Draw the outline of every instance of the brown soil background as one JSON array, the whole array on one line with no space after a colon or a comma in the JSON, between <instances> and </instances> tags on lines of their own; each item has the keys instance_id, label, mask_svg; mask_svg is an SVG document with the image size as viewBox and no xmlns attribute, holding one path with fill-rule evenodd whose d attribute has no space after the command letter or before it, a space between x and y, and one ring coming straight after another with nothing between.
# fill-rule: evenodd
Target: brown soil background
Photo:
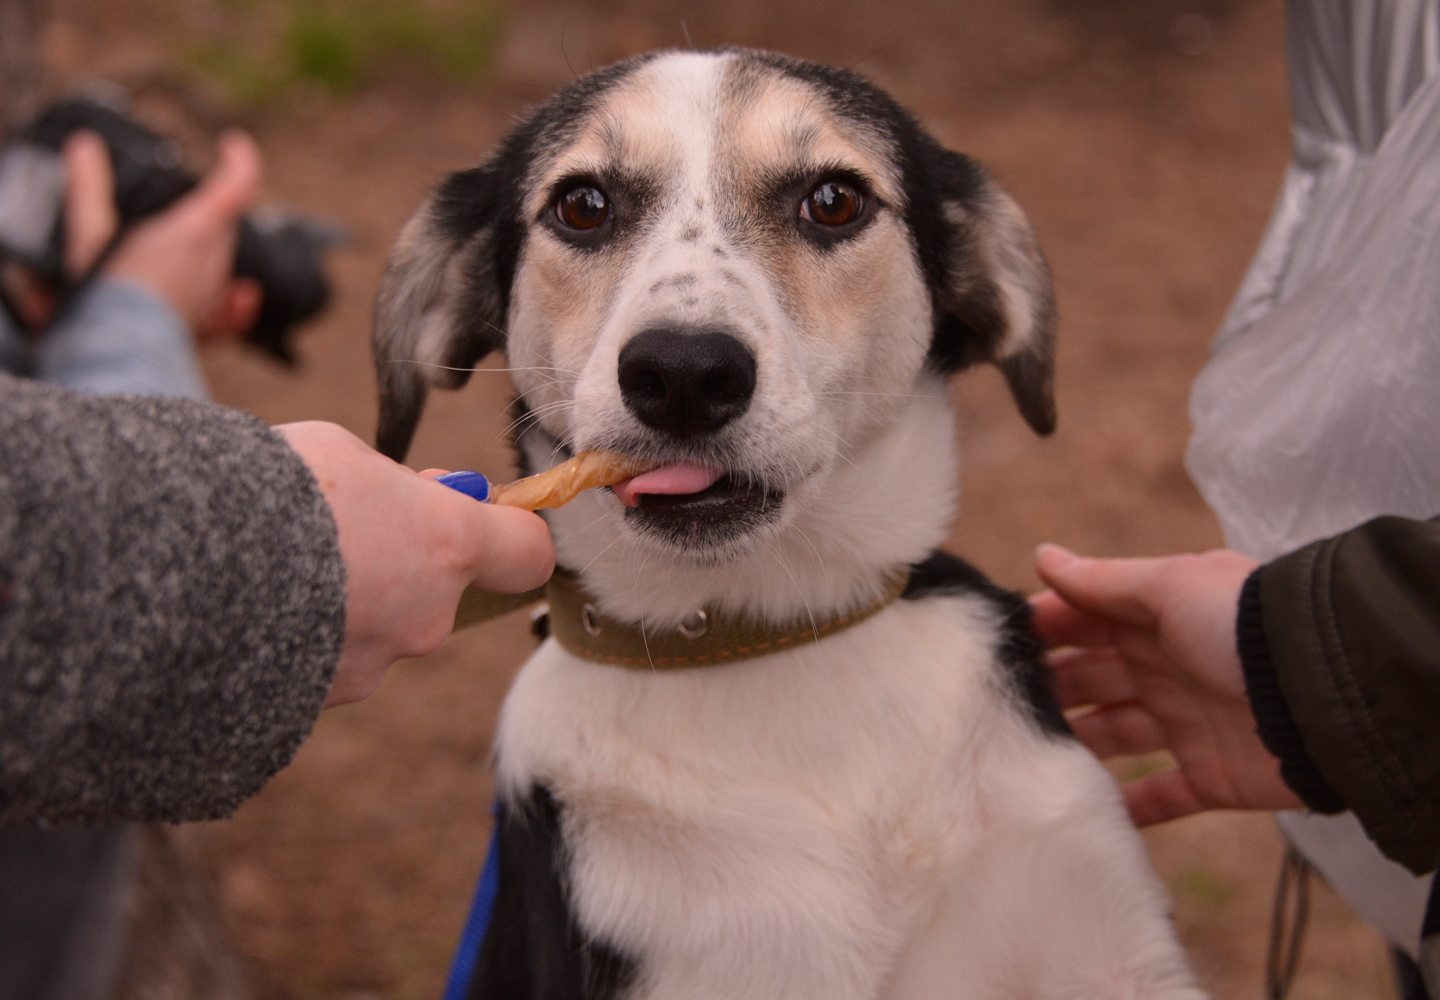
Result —
<instances>
[{"instance_id":1,"label":"brown soil background","mask_svg":"<svg viewBox=\"0 0 1440 1000\"><path fill-rule=\"evenodd\" d=\"M215 398L276 422L312 418L337 421L369 440L375 427L374 383L368 348L370 306L391 238L439 176L482 159L517 113L575 74L649 47L741 43L857 68L890 90L948 144L986 162L1032 217L1053 268L1060 302L1059 432L1044 442L1029 434L991 371L960 377L954 392L962 426L963 510L949 544L1005 584L1033 590L1030 553L1044 539L1096 554L1139 555L1214 547L1220 533L1182 468L1188 388L1263 228L1289 152L1281 3L1238 0L921 0L883 4L844 0L734 0L729 5L628 0L569 5L512 3L490 76L464 87L398 68L343 99L301 96L235 117L256 134L268 158L267 196L345 223L357 239L334 259L338 303L302 337L303 368L285 373L241 348L214 350L205 361ZM305 998L438 998L490 835L488 750L499 701L533 643L522 614L456 636L430 658L396 665L378 696L325 714L293 765L229 821L185 829L179 838L213 882L233 942L288 993ZM1177 921L1200 977L1217 997L1261 997L1270 902L1281 847L1268 817L1208 814L1147 832L1156 864L1175 895ZM62 80L101 76L133 84L165 79L199 3L177 18L158 0L106 4L53 0L42 36L45 61ZM510 473L502 413L510 392L505 374L488 371L431 404L410 460L415 467L475 468L501 479ZM1379 942L1325 889L1319 892L1295 998L1392 996L1387 956ZM142 113L195 139L217 121L142 89ZM1154 762L1119 763L1122 775Z\"/></svg>"}]
</instances>

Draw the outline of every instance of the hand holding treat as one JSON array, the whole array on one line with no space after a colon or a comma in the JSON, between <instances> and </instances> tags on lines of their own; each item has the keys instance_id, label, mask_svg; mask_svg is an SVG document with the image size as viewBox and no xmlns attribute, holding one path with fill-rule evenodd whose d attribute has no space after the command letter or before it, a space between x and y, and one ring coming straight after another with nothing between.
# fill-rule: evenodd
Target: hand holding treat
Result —
<instances>
[{"instance_id":1,"label":"hand holding treat","mask_svg":"<svg viewBox=\"0 0 1440 1000\"><path fill-rule=\"evenodd\" d=\"M448 472L436 477L438 481L481 502L486 502L531 510L559 507L571 501L583 490L622 483L648 471L652 464L610 451L592 450L584 452L545 472L504 485L493 487L478 473L467 471ZM463 592L452 628L458 629L482 622L540 599L539 591L517 595L495 594L471 586Z\"/></svg>"}]
</instances>

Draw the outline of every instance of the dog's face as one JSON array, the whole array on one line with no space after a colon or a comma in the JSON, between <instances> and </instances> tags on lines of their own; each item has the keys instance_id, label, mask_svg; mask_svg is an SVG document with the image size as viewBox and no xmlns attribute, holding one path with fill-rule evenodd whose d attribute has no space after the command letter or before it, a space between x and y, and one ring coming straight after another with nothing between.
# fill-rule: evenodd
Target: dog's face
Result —
<instances>
[{"instance_id":1,"label":"dog's face","mask_svg":"<svg viewBox=\"0 0 1440 1000\"><path fill-rule=\"evenodd\" d=\"M526 443L543 442L555 457L600 446L656 460L662 467L606 498L608 513L635 542L709 562L739 553L795 516L838 462L895 417L925 371L949 372L987 358L1001 365L1031 426L1044 434L1054 425L1050 386L1052 304L1047 273L1020 210L969 160L941 148L894 102L852 74L750 51L657 54L632 60L578 81L517 128L487 164L450 177L404 231L377 306L376 340L382 394L380 446L398 458L407 448L428 384L459 385L480 356L504 346L530 423Z\"/></svg>"}]
</instances>

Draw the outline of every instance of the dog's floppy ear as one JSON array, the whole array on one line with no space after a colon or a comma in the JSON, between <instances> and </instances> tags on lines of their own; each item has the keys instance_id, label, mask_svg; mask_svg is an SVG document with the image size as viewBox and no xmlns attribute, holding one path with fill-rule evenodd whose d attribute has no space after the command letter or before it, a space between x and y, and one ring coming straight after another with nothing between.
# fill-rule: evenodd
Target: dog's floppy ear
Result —
<instances>
[{"instance_id":1,"label":"dog's floppy ear","mask_svg":"<svg viewBox=\"0 0 1440 1000\"><path fill-rule=\"evenodd\" d=\"M430 386L457 388L466 383L475 364L492 351L503 347L509 292L523 234L518 223L508 172L493 163L450 175L403 229L392 252L375 307L374 348L379 388L378 451L400 461L409 449Z\"/></svg>"},{"instance_id":2,"label":"dog's floppy ear","mask_svg":"<svg viewBox=\"0 0 1440 1000\"><path fill-rule=\"evenodd\" d=\"M925 152L927 197L911 210L934 297L937 314L929 361L939 371L948 374L982 361L991 361L1001 370L1026 421L1041 436L1053 432L1056 420L1053 386L1055 308L1050 274L1031 227L1021 209L973 160L933 144Z\"/></svg>"}]
</instances>

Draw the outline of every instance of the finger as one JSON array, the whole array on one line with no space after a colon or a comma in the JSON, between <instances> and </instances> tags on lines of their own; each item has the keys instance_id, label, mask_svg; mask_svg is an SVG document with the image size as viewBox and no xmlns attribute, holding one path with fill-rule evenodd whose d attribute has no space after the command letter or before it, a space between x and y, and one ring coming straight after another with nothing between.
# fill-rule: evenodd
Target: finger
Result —
<instances>
[{"instance_id":1,"label":"finger","mask_svg":"<svg viewBox=\"0 0 1440 1000\"><path fill-rule=\"evenodd\" d=\"M238 277L230 280L216 305L207 317L195 325L194 334L197 343L209 344L242 338L253 328L263 305L264 293L263 287L257 279L250 277Z\"/></svg>"},{"instance_id":2,"label":"finger","mask_svg":"<svg viewBox=\"0 0 1440 1000\"><path fill-rule=\"evenodd\" d=\"M30 269L12 261L0 261L0 285L7 300L14 309L25 330L32 333L42 330L50 324L54 317L58 305L54 289L46 282L41 281Z\"/></svg>"},{"instance_id":3,"label":"finger","mask_svg":"<svg viewBox=\"0 0 1440 1000\"><path fill-rule=\"evenodd\" d=\"M432 479L444 475L448 474L451 470L435 468L428 468L417 473L423 477Z\"/></svg>"},{"instance_id":4,"label":"finger","mask_svg":"<svg viewBox=\"0 0 1440 1000\"><path fill-rule=\"evenodd\" d=\"M1125 785L1122 790L1127 807L1136 825L1142 827L1184 817L1205 810L1207 806L1196 794L1180 769L1176 768L1155 773Z\"/></svg>"},{"instance_id":5,"label":"finger","mask_svg":"<svg viewBox=\"0 0 1440 1000\"><path fill-rule=\"evenodd\" d=\"M1052 648L1063 646L1109 646L1114 644L1114 623L1108 619L1088 614L1072 606L1053 591L1048 590L1029 597L1032 612L1031 625L1045 647Z\"/></svg>"},{"instance_id":6,"label":"finger","mask_svg":"<svg viewBox=\"0 0 1440 1000\"><path fill-rule=\"evenodd\" d=\"M258 191L262 169L262 161L259 147L245 132L231 129L221 136L218 143L218 164L192 193L186 196L188 210L228 223L233 223L250 207Z\"/></svg>"},{"instance_id":7,"label":"finger","mask_svg":"<svg viewBox=\"0 0 1440 1000\"><path fill-rule=\"evenodd\" d=\"M1163 559L1096 559L1080 557L1059 546L1044 543L1036 552L1036 569L1042 580L1070 605L1096 616L1114 619L1138 627L1152 627L1159 616L1155 604L1159 566Z\"/></svg>"},{"instance_id":8,"label":"finger","mask_svg":"<svg viewBox=\"0 0 1440 1000\"><path fill-rule=\"evenodd\" d=\"M474 586L486 590L509 593L520 593L542 586L552 573L554 566L554 551L547 524L538 515L516 508L492 504L483 504L436 483L435 489L444 490L463 514L466 533L472 544L466 570Z\"/></svg>"},{"instance_id":9,"label":"finger","mask_svg":"<svg viewBox=\"0 0 1440 1000\"><path fill-rule=\"evenodd\" d=\"M255 326L264 303L264 287L259 280L253 277L243 276L232 279L227 292L228 336L237 337L244 336Z\"/></svg>"},{"instance_id":10,"label":"finger","mask_svg":"<svg viewBox=\"0 0 1440 1000\"><path fill-rule=\"evenodd\" d=\"M1051 655L1049 659L1053 688L1061 707L1066 709L1089 705L1103 705L1134 701L1138 695L1128 665L1118 652L1112 648L1064 650Z\"/></svg>"},{"instance_id":11,"label":"finger","mask_svg":"<svg viewBox=\"0 0 1440 1000\"><path fill-rule=\"evenodd\" d=\"M1097 756L1103 759L1114 756L1147 753L1167 748L1164 731L1156 717L1137 703L1105 706L1071 717L1069 721L1077 737Z\"/></svg>"},{"instance_id":12,"label":"finger","mask_svg":"<svg viewBox=\"0 0 1440 1000\"><path fill-rule=\"evenodd\" d=\"M61 152L66 169L64 270L69 280L78 281L89 273L118 230L119 216L115 202L114 173L108 149L102 138L93 131L79 130L68 137Z\"/></svg>"}]
</instances>

